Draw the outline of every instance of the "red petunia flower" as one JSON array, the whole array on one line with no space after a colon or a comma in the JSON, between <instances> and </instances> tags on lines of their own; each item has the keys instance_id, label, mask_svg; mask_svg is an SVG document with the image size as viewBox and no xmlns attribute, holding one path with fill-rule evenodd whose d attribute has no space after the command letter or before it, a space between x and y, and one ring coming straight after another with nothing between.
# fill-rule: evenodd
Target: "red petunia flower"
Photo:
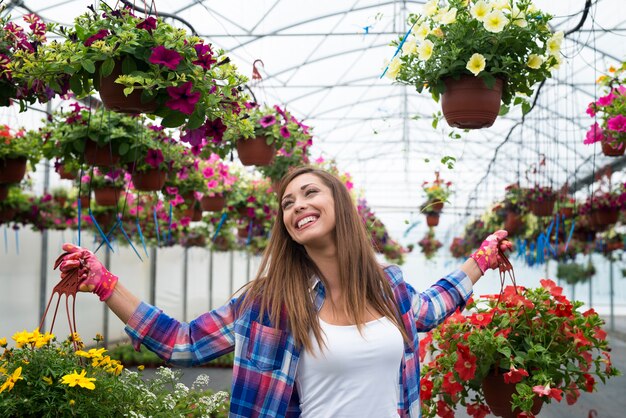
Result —
<instances>
[{"instance_id":1,"label":"red petunia flower","mask_svg":"<svg viewBox=\"0 0 626 418\"><path fill-rule=\"evenodd\" d=\"M522 369L518 369L512 365L511 364L510 371L506 373L503 375L504 381L505 383L509 383L514 384L519 382L525 377L529 376L528 372L526 370Z\"/></svg>"},{"instance_id":2,"label":"red petunia flower","mask_svg":"<svg viewBox=\"0 0 626 418\"><path fill-rule=\"evenodd\" d=\"M152 30L156 29L157 23L157 19L151 16L145 19L141 22L136 25L136 28L140 29L144 29L148 31L150 33L152 33Z\"/></svg>"},{"instance_id":3,"label":"red petunia flower","mask_svg":"<svg viewBox=\"0 0 626 418\"><path fill-rule=\"evenodd\" d=\"M90 46L96 41L104 38L108 36L109 35L109 31L105 29L101 29L95 34L88 38L83 42L84 46Z\"/></svg>"},{"instance_id":4,"label":"red petunia flower","mask_svg":"<svg viewBox=\"0 0 626 418\"><path fill-rule=\"evenodd\" d=\"M483 418L486 416L490 413L490 409L485 405L483 404L476 403L472 404L468 404L466 409L468 414L472 416L474 418Z\"/></svg>"},{"instance_id":5,"label":"red petunia flower","mask_svg":"<svg viewBox=\"0 0 626 418\"><path fill-rule=\"evenodd\" d=\"M164 161L164 157L162 151L158 149L149 149L145 158L145 162L152 167L156 169Z\"/></svg>"},{"instance_id":6,"label":"red petunia flower","mask_svg":"<svg viewBox=\"0 0 626 418\"><path fill-rule=\"evenodd\" d=\"M420 379L420 399L422 400L426 400L431 398L432 396L433 382L426 377Z\"/></svg>"}]
</instances>

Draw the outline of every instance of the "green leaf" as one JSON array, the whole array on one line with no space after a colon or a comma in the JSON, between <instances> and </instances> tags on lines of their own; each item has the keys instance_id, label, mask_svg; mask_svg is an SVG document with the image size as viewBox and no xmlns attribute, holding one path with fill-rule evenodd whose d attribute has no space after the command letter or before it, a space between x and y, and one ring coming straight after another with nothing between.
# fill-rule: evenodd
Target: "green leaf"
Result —
<instances>
[{"instance_id":1,"label":"green leaf","mask_svg":"<svg viewBox=\"0 0 626 418\"><path fill-rule=\"evenodd\" d=\"M508 113L509 111L509 107L505 105L501 105L499 113L499 116L502 116Z\"/></svg>"},{"instance_id":2,"label":"green leaf","mask_svg":"<svg viewBox=\"0 0 626 418\"><path fill-rule=\"evenodd\" d=\"M71 90L76 94L80 94L83 90L82 84L80 76L81 75L75 74L70 78L69 82Z\"/></svg>"},{"instance_id":3,"label":"green leaf","mask_svg":"<svg viewBox=\"0 0 626 418\"><path fill-rule=\"evenodd\" d=\"M433 129L437 129L438 124L439 120L439 118L435 117L434 116L432 123L432 125Z\"/></svg>"},{"instance_id":4,"label":"green leaf","mask_svg":"<svg viewBox=\"0 0 626 418\"><path fill-rule=\"evenodd\" d=\"M177 111L172 111L166 116L165 116L161 122L161 125L165 127L172 128L178 127L182 125L186 121L187 115Z\"/></svg>"},{"instance_id":5,"label":"green leaf","mask_svg":"<svg viewBox=\"0 0 626 418\"><path fill-rule=\"evenodd\" d=\"M123 91L125 96L127 96L131 94L134 90L134 86L128 86L130 87L125 87Z\"/></svg>"},{"instance_id":6,"label":"green leaf","mask_svg":"<svg viewBox=\"0 0 626 418\"><path fill-rule=\"evenodd\" d=\"M494 76L489 73L485 72L482 72L480 76L483 80L489 89L493 89L495 85L496 80Z\"/></svg>"},{"instance_id":7,"label":"green leaf","mask_svg":"<svg viewBox=\"0 0 626 418\"><path fill-rule=\"evenodd\" d=\"M129 144L125 142L121 144L120 143L118 150L119 155L123 156L127 154L130 148Z\"/></svg>"},{"instance_id":8,"label":"green leaf","mask_svg":"<svg viewBox=\"0 0 626 418\"><path fill-rule=\"evenodd\" d=\"M113 59L109 57L102 64L100 68L100 76L105 77L110 76L114 68L115 64L115 63Z\"/></svg>"},{"instance_id":9,"label":"green leaf","mask_svg":"<svg viewBox=\"0 0 626 418\"><path fill-rule=\"evenodd\" d=\"M205 118L204 114L199 114L198 112L194 112L188 120L186 128L189 130L191 130L199 128L202 124L204 122Z\"/></svg>"},{"instance_id":10,"label":"green leaf","mask_svg":"<svg viewBox=\"0 0 626 418\"><path fill-rule=\"evenodd\" d=\"M522 103L522 112L523 114L527 114L531 109L531 107L530 103L525 101L525 102Z\"/></svg>"},{"instance_id":11,"label":"green leaf","mask_svg":"<svg viewBox=\"0 0 626 418\"><path fill-rule=\"evenodd\" d=\"M90 60L86 59L85 59L81 61L81 65L88 73L93 74L97 71L96 70L94 62Z\"/></svg>"},{"instance_id":12,"label":"green leaf","mask_svg":"<svg viewBox=\"0 0 626 418\"><path fill-rule=\"evenodd\" d=\"M137 70L137 65L134 59L129 54L122 62L122 74L129 74Z\"/></svg>"}]
</instances>

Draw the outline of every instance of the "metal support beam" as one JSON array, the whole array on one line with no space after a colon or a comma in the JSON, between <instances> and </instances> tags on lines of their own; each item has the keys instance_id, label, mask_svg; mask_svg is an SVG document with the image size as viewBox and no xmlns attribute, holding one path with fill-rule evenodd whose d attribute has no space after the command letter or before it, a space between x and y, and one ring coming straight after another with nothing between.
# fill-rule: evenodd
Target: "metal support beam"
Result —
<instances>
[{"instance_id":1,"label":"metal support beam","mask_svg":"<svg viewBox=\"0 0 626 418\"><path fill-rule=\"evenodd\" d=\"M103 346L108 349L109 335L109 306L105 303L103 304L103 324L102 329L104 339L103 342ZM105 245L104 265L106 269L110 271L111 267L111 252L109 247Z\"/></svg>"},{"instance_id":2,"label":"metal support beam","mask_svg":"<svg viewBox=\"0 0 626 418\"><path fill-rule=\"evenodd\" d=\"M214 253L213 249L210 250L209 267L208 288L208 292L209 310L213 310L213 267Z\"/></svg>"},{"instance_id":3,"label":"metal support beam","mask_svg":"<svg viewBox=\"0 0 626 418\"><path fill-rule=\"evenodd\" d=\"M152 247L150 251L150 274L149 303L154 306L156 303L156 275L157 253L157 247Z\"/></svg>"},{"instance_id":4,"label":"metal support beam","mask_svg":"<svg viewBox=\"0 0 626 418\"><path fill-rule=\"evenodd\" d=\"M596 181L597 176L598 176L605 172L618 172L622 170L626 167L626 157L620 157L613 160L613 161L603 167L599 169L594 173L589 174L579 179L573 181L573 185L569 187L568 191L572 194L577 191L582 189L592 184Z\"/></svg>"},{"instance_id":5,"label":"metal support beam","mask_svg":"<svg viewBox=\"0 0 626 418\"><path fill-rule=\"evenodd\" d=\"M184 248L183 272L182 289L182 308L183 312L182 315L182 319L185 323L187 321L187 317L188 303L187 299L188 289L188 253L189 249L186 245Z\"/></svg>"},{"instance_id":6,"label":"metal support beam","mask_svg":"<svg viewBox=\"0 0 626 418\"><path fill-rule=\"evenodd\" d=\"M46 306L47 300L46 301L47 292L46 288L47 284L48 258L48 253L49 239L48 230L44 229L41 234L41 245L40 268L39 295L39 318L43 318ZM50 182L50 164L49 160L45 160L44 165L44 178L43 191L44 195L48 193ZM52 110L51 104L49 101L46 105L46 110L47 114L51 114ZM45 328L45 324L43 321L41 325L42 333Z\"/></svg>"}]
</instances>

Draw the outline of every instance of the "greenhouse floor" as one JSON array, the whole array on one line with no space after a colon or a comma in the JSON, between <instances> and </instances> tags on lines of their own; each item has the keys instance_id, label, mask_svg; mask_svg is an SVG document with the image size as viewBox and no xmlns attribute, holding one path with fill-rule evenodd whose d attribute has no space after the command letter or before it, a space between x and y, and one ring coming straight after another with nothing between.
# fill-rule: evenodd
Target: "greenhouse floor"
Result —
<instances>
[{"instance_id":1,"label":"greenhouse floor","mask_svg":"<svg viewBox=\"0 0 626 418\"><path fill-rule=\"evenodd\" d=\"M612 362L624 375L610 379L606 385L599 382L597 386L597 392L591 393L582 393L578 402L570 407L564 400L560 403L545 404L538 417L545 418L591 418L590 411L595 410L597 418L624 418L626 409L626 317L615 317L615 332L609 332L609 341L612 348ZM210 388L217 390L228 390L230 386L232 375L231 369L211 368L183 368L182 382L189 386L193 383L196 377L201 374L208 374L210 378ZM456 412L456 418L470 418L463 409ZM143 375L150 376L154 373L154 369L146 369Z\"/></svg>"}]
</instances>

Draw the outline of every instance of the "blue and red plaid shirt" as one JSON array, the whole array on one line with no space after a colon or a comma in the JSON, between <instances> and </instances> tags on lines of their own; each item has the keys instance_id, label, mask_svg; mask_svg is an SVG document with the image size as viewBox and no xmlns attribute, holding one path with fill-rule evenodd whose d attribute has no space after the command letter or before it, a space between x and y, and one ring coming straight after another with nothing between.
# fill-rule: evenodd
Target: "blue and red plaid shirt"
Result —
<instances>
[{"instance_id":1,"label":"blue and red plaid shirt","mask_svg":"<svg viewBox=\"0 0 626 418\"><path fill-rule=\"evenodd\" d=\"M291 334L287 331L286 314L282 317L277 327L269 322L269 318L259 318L259 305L253 304L250 309L240 312L236 308L240 299L234 297L228 304L204 314L189 323L181 323L169 317L157 308L142 302L128 322L125 330L131 338L136 349L142 344L168 362L174 365L187 366L200 365L234 350L234 360L232 390L229 416L236 418L269 417L296 417L300 416L299 401L295 381L300 352ZM406 345L400 367L398 413L400 417L420 417L419 382L419 353L418 332L425 332L435 327L458 308L463 308L472 293L472 281L460 270L454 271L420 294L403 280L400 268L396 266L387 266L385 270L401 313L403 323L412 342ZM312 289L318 311L324 302L325 292L322 282L316 279Z\"/></svg>"}]
</instances>

